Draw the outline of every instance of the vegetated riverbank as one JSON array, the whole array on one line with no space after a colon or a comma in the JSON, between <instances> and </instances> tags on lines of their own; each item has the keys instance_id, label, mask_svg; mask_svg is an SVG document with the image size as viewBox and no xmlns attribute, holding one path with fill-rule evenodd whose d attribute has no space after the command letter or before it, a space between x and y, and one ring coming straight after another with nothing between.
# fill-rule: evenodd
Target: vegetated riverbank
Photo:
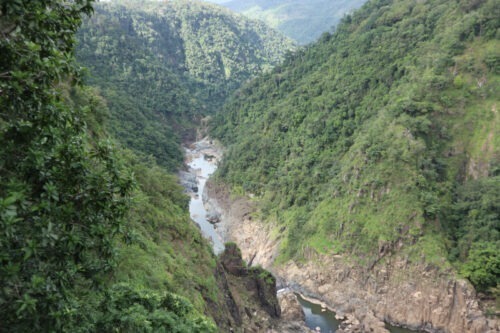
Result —
<instances>
[{"instance_id":1,"label":"vegetated riverbank","mask_svg":"<svg viewBox=\"0 0 500 333\"><path fill-rule=\"evenodd\" d=\"M255 219L256 205L252 198L234 195L224 185L208 180L203 195L205 205L220 214L220 222L217 229L224 241L233 241L241 248L244 259L254 264L258 264L274 273L283 286L287 286L304 295L323 301L336 311L337 317L345 323L344 332L388 332L385 326L385 322L405 327L433 332L474 333L499 332L499 321L494 318L486 318L479 306L474 289L467 281L457 278L452 270L429 264L422 257L418 261L409 257L399 250L403 247L402 243L394 244L394 248L382 250L377 262L369 266L359 264L342 255L320 254L311 249L304 249L306 256L305 262L290 261L282 264L276 263L281 237L279 228L271 224L265 224Z\"/></svg>"}]
</instances>

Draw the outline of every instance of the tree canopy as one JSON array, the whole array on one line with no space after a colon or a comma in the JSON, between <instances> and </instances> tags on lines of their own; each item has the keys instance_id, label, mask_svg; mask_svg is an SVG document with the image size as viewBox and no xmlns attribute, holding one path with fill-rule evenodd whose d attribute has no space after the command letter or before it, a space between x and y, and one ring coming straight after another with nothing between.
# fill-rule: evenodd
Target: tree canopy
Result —
<instances>
[{"instance_id":1,"label":"tree canopy","mask_svg":"<svg viewBox=\"0 0 500 333\"><path fill-rule=\"evenodd\" d=\"M81 332L118 330L122 332L215 332L213 320L203 315L207 310L204 297L216 303L219 298L213 274L215 263L207 243L189 219L186 208L187 199L173 177L152 162L147 167L132 154L117 150L103 123L108 112L102 97L93 89L75 85L81 76L80 68L74 61L75 32L81 24L82 16L92 12L92 1L0 1L0 107L0 331L17 332ZM174 251L173 238L182 240ZM158 179L163 179L161 186L151 187ZM171 254L180 251L184 256L176 257ZM153 262L155 256L161 256L164 260ZM129 275L133 270L140 271L139 275Z\"/></svg>"},{"instance_id":2,"label":"tree canopy","mask_svg":"<svg viewBox=\"0 0 500 333\"><path fill-rule=\"evenodd\" d=\"M258 73L269 69L283 59L286 52L294 47L291 41L261 23L248 20L219 7L194 1L181 1L167 2L141 1L118 1L102 3L96 6L96 11L78 32L77 59L90 70L85 82L98 88L107 101L110 111L111 130L124 146L140 152L153 155L160 164L173 171L183 162L180 142L196 133L194 127L200 118L214 113L221 108L226 97L243 82Z\"/></svg>"}]
</instances>

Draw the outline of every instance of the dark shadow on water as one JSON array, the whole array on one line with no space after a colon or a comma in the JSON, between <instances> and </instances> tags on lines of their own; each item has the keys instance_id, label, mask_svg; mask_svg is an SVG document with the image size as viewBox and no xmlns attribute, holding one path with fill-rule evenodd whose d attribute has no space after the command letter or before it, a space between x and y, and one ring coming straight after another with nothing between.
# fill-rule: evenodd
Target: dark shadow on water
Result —
<instances>
[{"instance_id":1,"label":"dark shadow on water","mask_svg":"<svg viewBox=\"0 0 500 333\"><path fill-rule=\"evenodd\" d=\"M320 327L322 333L323 332L332 333L336 331L339 326L340 322L335 318L335 314L332 312L327 310L322 312L322 309L320 305L312 303L304 299L299 295L297 295L298 300L302 307L306 317L306 326L312 329L316 329L316 327Z\"/></svg>"},{"instance_id":2,"label":"dark shadow on water","mask_svg":"<svg viewBox=\"0 0 500 333\"><path fill-rule=\"evenodd\" d=\"M297 295L298 300L302 307L306 317L306 325L313 330L320 326L320 332L333 333L338 329L340 322L335 318L335 314L327 309L323 312L320 305L312 303L304 299L298 294ZM386 328L392 333L425 333L422 331L415 331L404 328L398 327L393 326L386 324Z\"/></svg>"}]
</instances>

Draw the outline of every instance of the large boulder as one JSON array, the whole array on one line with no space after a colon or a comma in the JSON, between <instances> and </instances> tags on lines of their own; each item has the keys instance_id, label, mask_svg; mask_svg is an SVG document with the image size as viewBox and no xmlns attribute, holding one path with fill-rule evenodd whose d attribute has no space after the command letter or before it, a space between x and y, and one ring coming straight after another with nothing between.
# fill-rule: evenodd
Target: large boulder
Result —
<instances>
[{"instance_id":1,"label":"large boulder","mask_svg":"<svg viewBox=\"0 0 500 333\"><path fill-rule=\"evenodd\" d=\"M280 305L281 311L281 316L282 320L286 322L297 321L305 321L305 314L298 300L296 294L289 290L282 292L278 293L278 300Z\"/></svg>"},{"instance_id":2,"label":"large boulder","mask_svg":"<svg viewBox=\"0 0 500 333\"><path fill-rule=\"evenodd\" d=\"M221 219L221 214L215 211L209 211L206 216L206 220L212 224L219 223Z\"/></svg>"},{"instance_id":3,"label":"large boulder","mask_svg":"<svg viewBox=\"0 0 500 333\"><path fill-rule=\"evenodd\" d=\"M181 186L185 188L187 193L197 193L198 191L198 185L196 177L193 173L184 171L179 171L179 178Z\"/></svg>"}]
</instances>

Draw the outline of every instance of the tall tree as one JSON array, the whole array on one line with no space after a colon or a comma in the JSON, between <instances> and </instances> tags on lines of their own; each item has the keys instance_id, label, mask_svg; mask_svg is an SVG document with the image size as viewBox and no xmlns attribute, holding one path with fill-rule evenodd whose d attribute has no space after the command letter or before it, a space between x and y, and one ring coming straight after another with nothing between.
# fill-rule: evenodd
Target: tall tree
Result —
<instances>
[{"instance_id":1,"label":"tall tree","mask_svg":"<svg viewBox=\"0 0 500 333\"><path fill-rule=\"evenodd\" d=\"M70 107L61 93L66 82L78 81L79 69L73 60L74 33L80 25L82 15L92 13L92 0L65 1L61 0L36 1L24 0L0 1L0 106L0 286L0 331L66 331L85 323L79 319L86 314L81 309L83 296L98 285L99 278L113 266L113 239L120 232L122 218L127 208L127 195L133 183L131 177L124 176L108 143L90 138L86 133L85 114L90 108Z\"/></svg>"}]
</instances>

